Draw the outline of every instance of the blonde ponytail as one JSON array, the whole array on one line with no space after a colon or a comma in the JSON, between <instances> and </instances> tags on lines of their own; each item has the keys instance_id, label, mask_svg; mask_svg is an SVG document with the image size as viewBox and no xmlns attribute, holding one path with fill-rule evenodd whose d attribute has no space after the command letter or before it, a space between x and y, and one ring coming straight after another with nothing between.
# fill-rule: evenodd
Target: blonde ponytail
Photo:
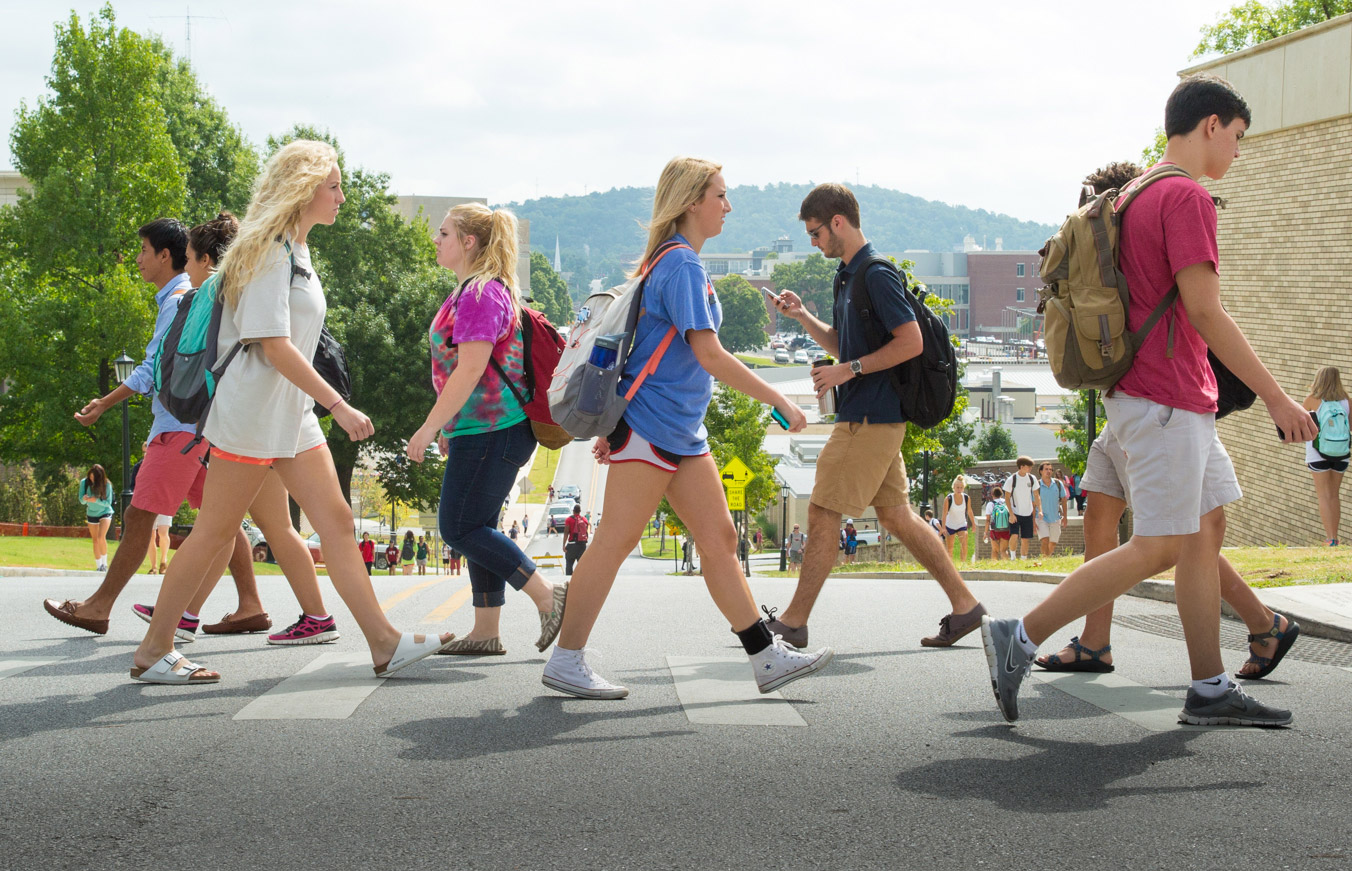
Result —
<instances>
[{"instance_id":1,"label":"blonde ponytail","mask_svg":"<svg viewBox=\"0 0 1352 871\"><path fill-rule=\"evenodd\" d=\"M632 275L638 274L660 246L676 232L677 223L687 208L701 200L711 184L714 176L721 171L721 166L710 161L691 157L676 157L669 161L662 171L656 188L651 221L648 227L648 238L644 254Z\"/></svg>"},{"instance_id":2,"label":"blonde ponytail","mask_svg":"<svg viewBox=\"0 0 1352 871\"><path fill-rule=\"evenodd\" d=\"M476 237L474 259L466 274L458 276L463 283L468 282L467 288L474 291L477 299L482 293L482 287L488 281L497 280L509 289L513 310L520 310L517 288L518 238L518 222L513 213L504 209L491 210L480 203L467 203L452 207L447 216L455 227L461 242L468 236Z\"/></svg>"}]
</instances>

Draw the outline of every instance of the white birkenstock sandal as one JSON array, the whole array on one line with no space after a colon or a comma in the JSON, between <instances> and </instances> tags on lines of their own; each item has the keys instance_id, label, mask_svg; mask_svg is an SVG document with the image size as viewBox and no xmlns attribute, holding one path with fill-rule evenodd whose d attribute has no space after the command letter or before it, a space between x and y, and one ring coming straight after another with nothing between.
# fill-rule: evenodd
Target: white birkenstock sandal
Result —
<instances>
[{"instance_id":1,"label":"white birkenstock sandal","mask_svg":"<svg viewBox=\"0 0 1352 871\"><path fill-rule=\"evenodd\" d=\"M141 668L133 667L130 671L130 676L136 680L149 683L177 685L215 683L221 681L218 674L212 676L209 670L192 662L175 650L167 654L149 668Z\"/></svg>"},{"instance_id":2,"label":"white birkenstock sandal","mask_svg":"<svg viewBox=\"0 0 1352 871\"><path fill-rule=\"evenodd\" d=\"M386 677L437 652L454 640L454 635L444 643L438 635L425 636L423 642L417 642L413 633L401 633L400 640L391 659L382 666L373 666L376 677Z\"/></svg>"}]
</instances>

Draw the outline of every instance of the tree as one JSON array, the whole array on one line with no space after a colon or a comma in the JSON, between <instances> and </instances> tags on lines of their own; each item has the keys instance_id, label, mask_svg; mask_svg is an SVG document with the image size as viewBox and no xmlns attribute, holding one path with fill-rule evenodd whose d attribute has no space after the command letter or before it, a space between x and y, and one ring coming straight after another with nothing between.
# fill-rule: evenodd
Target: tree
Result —
<instances>
[{"instance_id":1,"label":"tree","mask_svg":"<svg viewBox=\"0 0 1352 871\"><path fill-rule=\"evenodd\" d=\"M1201 28L1202 39L1192 53L1194 58L1213 53L1227 54L1247 48L1352 11L1352 0L1288 0L1272 6L1253 0L1247 0L1221 15L1215 24Z\"/></svg>"},{"instance_id":2,"label":"tree","mask_svg":"<svg viewBox=\"0 0 1352 871\"><path fill-rule=\"evenodd\" d=\"M15 206L0 210L0 257L10 299L0 310L0 366L12 387L0 400L0 456L31 458L51 473L63 465L85 465L94 457L115 471L121 448L120 426L113 419L85 431L71 416L87 401L110 390L114 379L109 361L124 351L139 358L154 322L153 290L141 280L134 266L140 224L159 216L181 214L186 192L183 164L171 138L157 83L163 59L151 42L117 25L111 6L105 6L84 25L76 15L56 27L56 46L46 95L18 109L10 140L15 164L31 185ZM145 402L132 402L136 433L146 432L150 410Z\"/></svg>"},{"instance_id":3,"label":"tree","mask_svg":"<svg viewBox=\"0 0 1352 871\"><path fill-rule=\"evenodd\" d=\"M1141 166L1148 168L1159 162L1163 157L1167 141L1163 127L1158 127L1155 132L1151 145L1143 149L1141 156Z\"/></svg>"},{"instance_id":4,"label":"tree","mask_svg":"<svg viewBox=\"0 0 1352 871\"><path fill-rule=\"evenodd\" d=\"M545 255L539 252L530 252L530 282L532 295L534 299L533 307L542 312L555 326L566 326L572 322L574 309L567 285L553 269Z\"/></svg>"},{"instance_id":5,"label":"tree","mask_svg":"<svg viewBox=\"0 0 1352 871\"><path fill-rule=\"evenodd\" d=\"M765 329L770 321L761 292L740 275L730 275L716 281L715 285L723 311L723 320L718 332L720 342L727 349L734 352L757 349L765 346L767 336Z\"/></svg>"},{"instance_id":6,"label":"tree","mask_svg":"<svg viewBox=\"0 0 1352 871\"><path fill-rule=\"evenodd\" d=\"M832 302L833 298L833 286L836 270L835 261L828 261L822 254L814 253L803 261L777 263L772 274L776 288L793 290L804 302L805 306L829 326L833 320Z\"/></svg>"},{"instance_id":7,"label":"tree","mask_svg":"<svg viewBox=\"0 0 1352 871\"><path fill-rule=\"evenodd\" d=\"M259 169L259 156L236 125L231 123L226 113L202 87L187 59L175 59L170 48L156 36L147 39L160 58L156 80L159 100L165 111L168 133L186 169L187 202L180 216L190 226L211 219L223 208L241 214L248 204L252 185Z\"/></svg>"},{"instance_id":8,"label":"tree","mask_svg":"<svg viewBox=\"0 0 1352 871\"><path fill-rule=\"evenodd\" d=\"M1002 460L1012 460L1018 456L1018 449L1011 432L998 421L994 421L984 426L975 446L976 458L981 461Z\"/></svg>"},{"instance_id":9,"label":"tree","mask_svg":"<svg viewBox=\"0 0 1352 871\"><path fill-rule=\"evenodd\" d=\"M1099 393L1095 391L1076 391L1071 396L1065 410L1067 421L1057 433L1057 438L1065 444L1057 446L1057 456L1062 466L1075 475L1083 475L1086 466L1088 449L1092 440L1087 433L1087 416L1089 397L1094 395L1096 406L1096 426L1094 437L1100 434L1106 423L1106 413Z\"/></svg>"},{"instance_id":10,"label":"tree","mask_svg":"<svg viewBox=\"0 0 1352 871\"><path fill-rule=\"evenodd\" d=\"M352 378L353 403L371 417L376 435L358 444L351 442L340 427L329 427L328 440L345 498L350 498L352 474L360 455L373 460L384 490L399 503L425 509L438 502L444 462L440 458L409 464L403 452L408 437L422 424L435 399L430 383L427 328L439 307L456 287L455 275L435 264L435 250L426 221L405 222L393 208L396 198L388 192L388 175L350 166L331 134L299 125L280 139L269 138L269 151L300 138L325 140L338 149L346 201L332 226L317 226L312 232L315 265L328 301L327 326L345 347Z\"/></svg>"}]
</instances>

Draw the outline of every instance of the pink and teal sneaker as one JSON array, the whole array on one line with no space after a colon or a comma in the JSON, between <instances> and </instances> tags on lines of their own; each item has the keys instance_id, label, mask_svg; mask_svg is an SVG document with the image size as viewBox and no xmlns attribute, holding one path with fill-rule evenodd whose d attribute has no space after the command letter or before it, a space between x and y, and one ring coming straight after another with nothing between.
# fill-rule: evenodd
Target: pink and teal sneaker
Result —
<instances>
[{"instance_id":1,"label":"pink and teal sneaker","mask_svg":"<svg viewBox=\"0 0 1352 871\"><path fill-rule=\"evenodd\" d=\"M333 618L329 615L321 620L302 614L298 620L281 632L269 635L267 641L273 645L301 645L325 643L338 640L340 636Z\"/></svg>"},{"instance_id":2,"label":"pink and teal sneaker","mask_svg":"<svg viewBox=\"0 0 1352 871\"><path fill-rule=\"evenodd\" d=\"M190 620L184 617L180 617L179 623L175 630L175 635L177 639L186 643L194 643L200 620ZM133 604L133 612L145 622L150 623L154 612L154 607L140 604Z\"/></svg>"}]
</instances>

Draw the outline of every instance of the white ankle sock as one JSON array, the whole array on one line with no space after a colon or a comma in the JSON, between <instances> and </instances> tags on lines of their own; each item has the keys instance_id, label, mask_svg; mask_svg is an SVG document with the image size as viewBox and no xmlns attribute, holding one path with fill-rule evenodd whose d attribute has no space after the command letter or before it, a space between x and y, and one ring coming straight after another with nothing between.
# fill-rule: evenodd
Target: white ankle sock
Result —
<instances>
[{"instance_id":1,"label":"white ankle sock","mask_svg":"<svg viewBox=\"0 0 1352 871\"><path fill-rule=\"evenodd\" d=\"M1014 637L1015 641L1021 648L1028 657L1033 657L1038 649L1038 645L1032 642L1027 635L1022 617L1019 621Z\"/></svg>"},{"instance_id":2,"label":"white ankle sock","mask_svg":"<svg viewBox=\"0 0 1352 871\"><path fill-rule=\"evenodd\" d=\"M185 610L183 613L183 618L192 621L200 621L199 615L192 614Z\"/></svg>"},{"instance_id":3,"label":"white ankle sock","mask_svg":"<svg viewBox=\"0 0 1352 871\"><path fill-rule=\"evenodd\" d=\"M1229 690L1231 683L1227 673L1222 673L1210 679L1191 681L1191 688L1202 697L1212 699L1218 698L1223 695Z\"/></svg>"}]
</instances>

